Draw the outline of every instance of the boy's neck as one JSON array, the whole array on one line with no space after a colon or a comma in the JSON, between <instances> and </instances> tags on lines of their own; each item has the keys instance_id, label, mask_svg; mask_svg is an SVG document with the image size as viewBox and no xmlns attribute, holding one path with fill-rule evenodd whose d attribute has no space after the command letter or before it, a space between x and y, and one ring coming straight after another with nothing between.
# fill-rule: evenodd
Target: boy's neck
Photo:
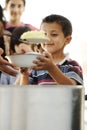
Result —
<instances>
[{"instance_id":1,"label":"boy's neck","mask_svg":"<svg viewBox=\"0 0 87 130\"><path fill-rule=\"evenodd\" d=\"M59 55L55 56L54 54L53 59L53 60L55 63L56 64L61 63L59 62L63 61L66 56L65 54L61 54L63 55Z\"/></svg>"}]
</instances>

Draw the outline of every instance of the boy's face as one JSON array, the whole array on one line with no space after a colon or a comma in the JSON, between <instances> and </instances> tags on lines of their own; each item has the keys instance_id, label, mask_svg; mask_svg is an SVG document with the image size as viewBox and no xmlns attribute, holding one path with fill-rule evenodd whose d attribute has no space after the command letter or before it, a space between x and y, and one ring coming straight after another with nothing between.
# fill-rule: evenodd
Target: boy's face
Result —
<instances>
[{"instance_id":1,"label":"boy's face","mask_svg":"<svg viewBox=\"0 0 87 130\"><path fill-rule=\"evenodd\" d=\"M46 37L47 35L50 39L50 42L45 43L43 44L42 42L42 46L44 49L45 50L51 53L52 54L56 52L63 52L63 50L65 46L65 45L69 43L71 39L71 36L69 36L65 37L62 30L61 26L55 22L53 23L42 23L41 28L42 31L43 29L46 33Z\"/></svg>"},{"instance_id":2,"label":"boy's face","mask_svg":"<svg viewBox=\"0 0 87 130\"><path fill-rule=\"evenodd\" d=\"M30 44L20 43L19 45L15 45L15 51L17 54L21 54L29 52L32 52L33 51L31 46L33 45Z\"/></svg>"}]
</instances>

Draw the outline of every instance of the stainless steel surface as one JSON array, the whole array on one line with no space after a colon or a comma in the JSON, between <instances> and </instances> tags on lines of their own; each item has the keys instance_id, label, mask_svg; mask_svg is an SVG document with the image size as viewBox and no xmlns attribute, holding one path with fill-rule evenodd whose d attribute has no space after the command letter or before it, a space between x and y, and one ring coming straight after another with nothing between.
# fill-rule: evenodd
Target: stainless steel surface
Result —
<instances>
[{"instance_id":1,"label":"stainless steel surface","mask_svg":"<svg viewBox=\"0 0 87 130\"><path fill-rule=\"evenodd\" d=\"M1 86L0 89L0 130L83 130L84 128L84 90L83 86L37 86L20 86L22 87L14 86Z\"/></svg>"},{"instance_id":2,"label":"stainless steel surface","mask_svg":"<svg viewBox=\"0 0 87 130\"><path fill-rule=\"evenodd\" d=\"M87 100L85 101L85 105L84 118L84 125L85 129L83 130L87 130Z\"/></svg>"}]
</instances>

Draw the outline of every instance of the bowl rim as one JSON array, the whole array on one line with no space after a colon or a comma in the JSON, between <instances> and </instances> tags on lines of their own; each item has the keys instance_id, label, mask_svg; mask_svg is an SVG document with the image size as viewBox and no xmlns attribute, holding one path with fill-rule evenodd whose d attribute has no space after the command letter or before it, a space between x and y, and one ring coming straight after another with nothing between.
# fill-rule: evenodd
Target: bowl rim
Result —
<instances>
[{"instance_id":1,"label":"bowl rim","mask_svg":"<svg viewBox=\"0 0 87 130\"><path fill-rule=\"evenodd\" d=\"M29 55L33 55L44 56L43 54L36 52L28 52L23 54L21 53L17 53L10 55L6 55L5 57L17 56L22 55L20 56Z\"/></svg>"}]
</instances>

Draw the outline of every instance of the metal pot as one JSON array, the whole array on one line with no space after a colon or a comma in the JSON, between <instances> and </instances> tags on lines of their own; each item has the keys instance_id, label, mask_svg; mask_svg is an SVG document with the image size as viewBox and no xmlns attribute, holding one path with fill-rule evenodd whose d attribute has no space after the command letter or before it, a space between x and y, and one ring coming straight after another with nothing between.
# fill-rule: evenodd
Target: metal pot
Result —
<instances>
[{"instance_id":1,"label":"metal pot","mask_svg":"<svg viewBox=\"0 0 87 130\"><path fill-rule=\"evenodd\" d=\"M1 86L0 89L0 130L83 130L84 122L83 118L84 112L84 90L83 86L72 86L68 85L68 86L63 85L53 86L35 86L31 85L29 86L20 86L22 87L16 86Z\"/></svg>"}]
</instances>

